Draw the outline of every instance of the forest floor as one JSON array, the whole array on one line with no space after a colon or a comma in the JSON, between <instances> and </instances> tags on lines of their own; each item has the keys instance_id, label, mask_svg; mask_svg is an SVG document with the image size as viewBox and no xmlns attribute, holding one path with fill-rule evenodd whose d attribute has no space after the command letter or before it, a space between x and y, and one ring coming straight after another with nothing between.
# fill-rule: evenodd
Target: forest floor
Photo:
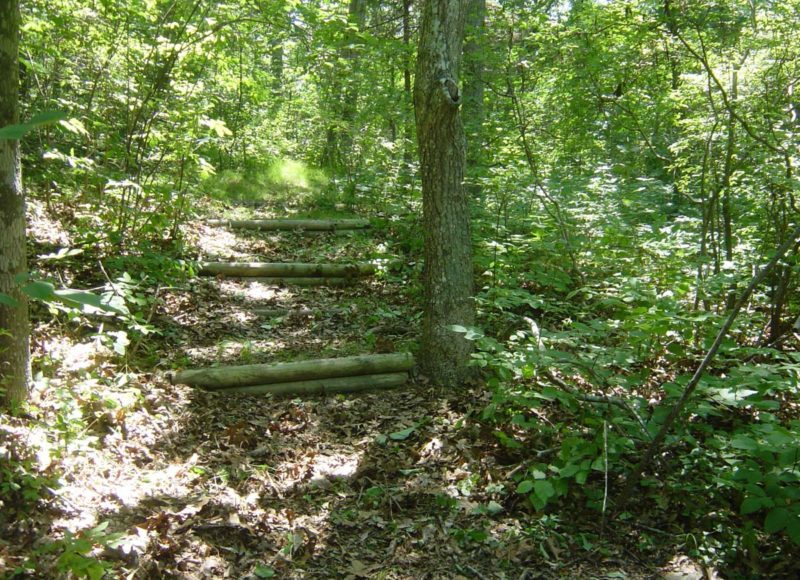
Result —
<instances>
[{"instance_id":1,"label":"forest floor","mask_svg":"<svg viewBox=\"0 0 800 580\"><path fill-rule=\"evenodd\" d=\"M666 537L662 545L643 545L642 528L630 523L603 524L597 514L574 510L538 513L515 491L514 474L520 467L479 419L492 395L479 383L453 391L439 390L420 377L403 388L375 393L291 399L212 393L167 383L167 370L221 364L267 362L407 350L419 335L419 288L405 285L403 277L385 274L348 288L284 288L234 280L192 279L188 286L163 289L151 322L159 330L156 367L148 373L125 368L97 341L67 337L55 326L41 326L35 335L38 352L45 348L56 369L47 389L39 388L32 396L43 412L59 409L61 389L86 387L82 413L94 409L87 428L64 439L58 462L61 484L49 506L10 524L0 540L0 569L12 570L29 558L39 558L38 570L74 569L74 565L41 547L71 531L89 540L96 557L107 561L110 577L241 578L704 578L712 575L681 556L679 541L656 529L647 537ZM391 243L391 227L368 232L315 235L239 233L192 223L187 234L202 259L277 261L361 261L374 258ZM270 319L253 315L254 306L309 310ZM35 438L37 431L22 419L3 428L24 438ZM123 536L117 543L103 540L116 532ZM107 521L106 529L86 532Z\"/></svg>"}]
</instances>

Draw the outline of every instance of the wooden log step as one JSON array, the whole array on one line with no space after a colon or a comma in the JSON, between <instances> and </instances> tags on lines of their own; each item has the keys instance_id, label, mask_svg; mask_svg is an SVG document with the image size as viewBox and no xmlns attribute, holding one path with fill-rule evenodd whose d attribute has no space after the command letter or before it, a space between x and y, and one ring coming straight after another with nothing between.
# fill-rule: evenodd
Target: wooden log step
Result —
<instances>
[{"instance_id":1,"label":"wooden log step","mask_svg":"<svg viewBox=\"0 0 800 580\"><path fill-rule=\"evenodd\" d=\"M210 389L223 389L268 384L380 374L406 372L414 366L413 356L408 353L387 354L365 355L270 364L243 365L187 370L167 376L172 384L183 384Z\"/></svg>"},{"instance_id":2,"label":"wooden log step","mask_svg":"<svg viewBox=\"0 0 800 580\"><path fill-rule=\"evenodd\" d=\"M290 231L294 230L317 231L329 231L363 229L370 228L370 223L368 219L264 219L240 220L210 219L207 223L213 226L222 226L234 229L243 229L267 231Z\"/></svg>"},{"instance_id":3,"label":"wooden log step","mask_svg":"<svg viewBox=\"0 0 800 580\"><path fill-rule=\"evenodd\" d=\"M238 393L258 395L271 394L275 396L325 394L366 391L393 388L401 386L407 382L409 373L403 372L344 377L288 382L230 388L214 391L220 393Z\"/></svg>"},{"instance_id":4,"label":"wooden log step","mask_svg":"<svg viewBox=\"0 0 800 580\"><path fill-rule=\"evenodd\" d=\"M277 317L287 317L294 318L314 316L317 311L307 308L298 308L294 309L286 308L254 308L249 311L258 316L268 317L272 318Z\"/></svg>"},{"instance_id":5,"label":"wooden log step","mask_svg":"<svg viewBox=\"0 0 800 580\"><path fill-rule=\"evenodd\" d=\"M359 278L321 277L245 277L241 279L251 282L259 282L266 285L283 286L292 286L311 287L315 286L338 287L344 287L353 286L358 283Z\"/></svg>"},{"instance_id":6,"label":"wooden log step","mask_svg":"<svg viewBox=\"0 0 800 580\"><path fill-rule=\"evenodd\" d=\"M376 265L368 263L352 263L348 264L326 263L271 263L249 262L206 262L201 264L200 275L211 276L296 278L352 278L371 275L375 273Z\"/></svg>"}]
</instances>

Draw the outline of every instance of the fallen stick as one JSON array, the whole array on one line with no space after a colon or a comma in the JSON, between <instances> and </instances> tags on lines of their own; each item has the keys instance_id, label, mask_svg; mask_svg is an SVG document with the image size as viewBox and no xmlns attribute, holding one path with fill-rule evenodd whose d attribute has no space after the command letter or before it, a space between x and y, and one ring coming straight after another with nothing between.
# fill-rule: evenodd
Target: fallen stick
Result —
<instances>
[{"instance_id":1,"label":"fallen stick","mask_svg":"<svg viewBox=\"0 0 800 580\"><path fill-rule=\"evenodd\" d=\"M237 393L259 395L263 394L284 395L303 395L354 392L375 389L385 389L401 386L407 382L409 376L405 371L396 373L389 373L298 381L239 387L216 390L215 392L224 394Z\"/></svg>"},{"instance_id":2,"label":"fallen stick","mask_svg":"<svg viewBox=\"0 0 800 580\"><path fill-rule=\"evenodd\" d=\"M206 262L201 264L200 275L209 276L262 277L291 278L317 277L350 278L373 275L376 270L376 265L369 263L351 263L347 264L333 263L280 263L258 262Z\"/></svg>"},{"instance_id":3,"label":"fallen stick","mask_svg":"<svg viewBox=\"0 0 800 580\"><path fill-rule=\"evenodd\" d=\"M167 376L172 384L183 384L210 389L223 389L248 386L353 376L406 372L414 366L414 359L410 353L394 353L321 359L271 364L243 365L186 370Z\"/></svg>"},{"instance_id":4,"label":"fallen stick","mask_svg":"<svg viewBox=\"0 0 800 580\"><path fill-rule=\"evenodd\" d=\"M212 226L223 226L235 229L246 229L268 231L288 231L295 230L318 231L330 231L354 229L365 229L371 227L368 219L328 219L324 220L304 219L273 219L239 220L210 219L207 223Z\"/></svg>"}]
</instances>

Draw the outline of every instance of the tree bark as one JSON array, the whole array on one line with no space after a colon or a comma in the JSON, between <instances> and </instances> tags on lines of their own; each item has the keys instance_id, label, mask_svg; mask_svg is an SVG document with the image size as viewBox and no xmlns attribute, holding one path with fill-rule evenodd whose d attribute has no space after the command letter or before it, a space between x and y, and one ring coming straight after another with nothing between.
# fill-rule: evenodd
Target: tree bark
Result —
<instances>
[{"instance_id":1,"label":"tree bark","mask_svg":"<svg viewBox=\"0 0 800 580\"><path fill-rule=\"evenodd\" d=\"M333 231L351 229L363 229L371 227L368 219L335 219L323 220L301 219L274 219L252 220L235 220L213 219L208 220L208 224L214 226L224 226L236 229L248 229L266 231L286 231L295 230L318 231Z\"/></svg>"},{"instance_id":2,"label":"tree bark","mask_svg":"<svg viewBox=\"0 0 800 580\"><path fill-rule=\"evenodd\" d=\"M200 275L212 276L216 275L227 276L258 277L284 277L305 278L334 277L351 278L372 275L376 269L375 265L367 263L337 264L330 263L326 264L302 263L276 263L208 262L201 265Z\"/></svg>"},{"instance_id":3,"label":"tree bark","mask_svg":"<svg viewBox=\"0 0 800 580\"><path fill-rule=\"evenodd\" d=\"M0 389L4 390L7 403L14 404L26 399L30 380L29 327L27 297L20 292L16 277L27 272L25 202L21 179L21 172L18 140L0 140L0 292L14 299L18 303L13 306L0 303ZM18 123L19 119L18 102L18 79L19 61L18 57L20 13L18 0L7 0L0 3L0 71L4 71L0 76L0 127Z\"/></svg>"},{"instance_id":4,"label":"tree bark","mask_svg":"<svg viewBox=\"0 0 800 580\"><path fill-rule=\"evenodd\" d=\"M425 0L422 13L414 92L417 132L420 154L423 200L423 224L425 235L425 252L424 291L425 311L421 349L423 371L436 382L444 386L455 386L464 380L470 372L468 363L474 345L452 329L453 325L470 326L474 321L472 257L469 208L463 185L465 165L465 137L459 110L462 100L458 79L463 41L466 0Z\"/></svg>"},{"instance_id":5,"label":"tree bark","mask_svg":"<svg viewBox=\"0 0 800 580\"><path fill-rule=\"evenodd\" d=\"M408 372L403 372L378 374L288 382L231 388L215 391L224 394L232 393L255 394L270 394L278 396L287 396L321 394L328 394L392 388L401 386L408 381Z\"/></svg>"},{"instance_id":6,"label":"tree bark","mask_svg":"<svg viewBox=\"0 0 800 580\"><path fill-rule=\"evenodd\" d=\"M169 377L171 384L183 384L210 389L224 389L267 384L391 373L406 372L414 366L414 358L408 353L390 354L366 355L271 364L241 365L182 371Z\"/></svg>"}]
</instances>

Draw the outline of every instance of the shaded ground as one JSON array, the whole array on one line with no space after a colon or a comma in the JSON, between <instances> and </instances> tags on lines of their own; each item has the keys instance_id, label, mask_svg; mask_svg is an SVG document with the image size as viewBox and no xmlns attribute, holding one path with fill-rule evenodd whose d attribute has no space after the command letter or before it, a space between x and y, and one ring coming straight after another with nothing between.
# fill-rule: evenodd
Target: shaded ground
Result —
<instances>
[{"instance_id":1,"label":"shaded ground","mask_svg":"<svg viewBox=\"0 0 800 580\"><path fill-rule=\"evenodd\" d=\"M122 544L92 552L110 563L109 576L135 578L540 578L563 577L634 578L663 577L668 570L684 570L687 578L705 577L700 569L680 557L681 534L620 523L605 527L596 515L574 517L583 507L561 513L537 513L514 489L518 463L478 419L491 396L477 384L455 392L442 392L419 379L402 389L376 393L295 400L208 393L166 383L163 370L220 363L249 363L413 349L419 318L414 288L405 287L401 277L390 273L349 289L290 289L245 282L199 279L186 288L165 290L152 322L165 333L156 371L118 380L121 370L107 351L76 341L52 356L65 370L33 397L54 406L53 388L85 389L85 410L97 407L87 431L63 436L63 450L51 449L52 458L63 456L63 487L55 491L54 508L8 524L0 548L0 570L10 571L49 539L109 522L102 534L122 533ZM341 261L373 259L392 243L383 232L349 235L239 234L195 224L191 233L203 258L274 261ZM311 312L266 318L251 313L253 307L309 308ZM36 554L47 576L56 575L57 554ZM21 440L37 435L21 422L7 429ZM101 384L103 395L92 399Z\"/></svg>"}]
</instances>

